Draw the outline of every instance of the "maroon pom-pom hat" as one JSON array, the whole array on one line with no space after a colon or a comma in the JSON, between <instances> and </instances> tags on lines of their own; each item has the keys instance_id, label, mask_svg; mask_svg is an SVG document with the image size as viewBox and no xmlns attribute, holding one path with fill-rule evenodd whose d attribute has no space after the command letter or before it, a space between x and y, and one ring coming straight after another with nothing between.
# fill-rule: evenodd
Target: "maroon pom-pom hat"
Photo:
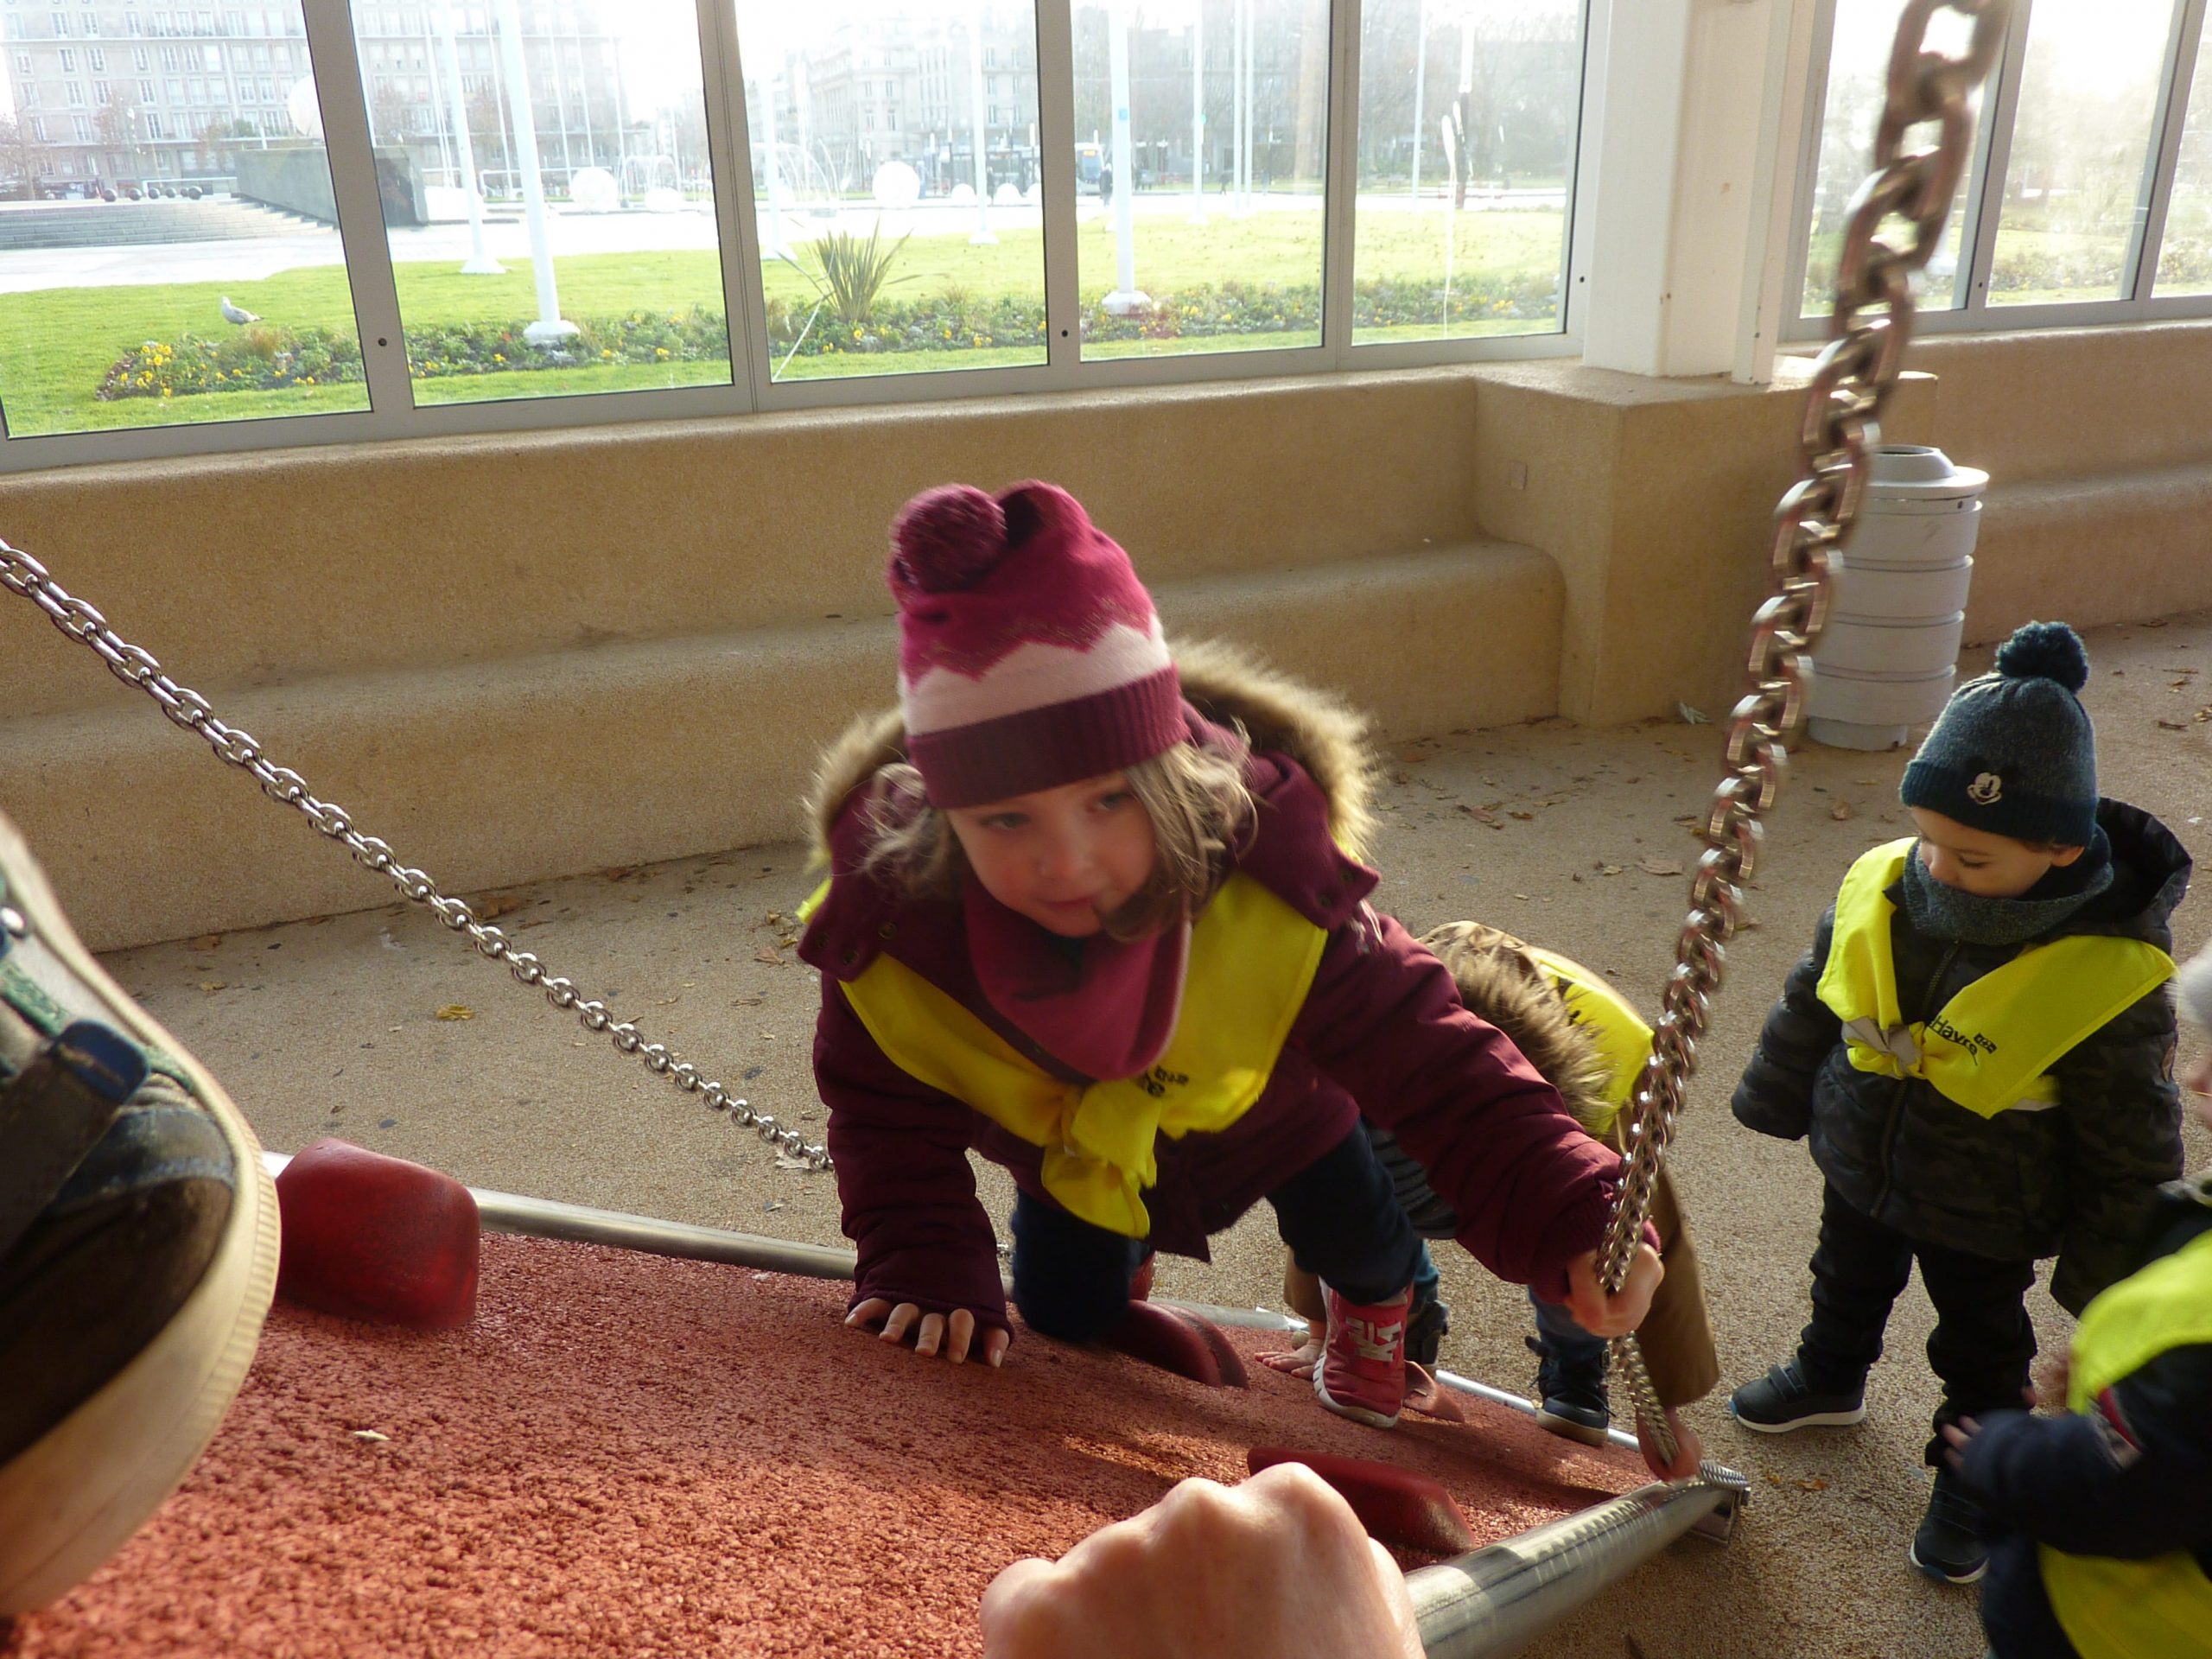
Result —
<instances>
[{"instance_id":1,"label":"maroon pom-pom hat","mask_svg":"<svg viewBox=\"0 0 2212 1659\"><path fill-rule=\"evenodd\" d=\"M1163 753L1186 737L1179 680L1151 601L1122 549L1093 525L1073 497L1050 484L1027 482L995 498L969 486L941 486L912 499L895 521L887 581L900 610L900 688L909 757L920 772L930 802L940 808L976 806L1113 772Z\"/></svg>"}]
</instances>

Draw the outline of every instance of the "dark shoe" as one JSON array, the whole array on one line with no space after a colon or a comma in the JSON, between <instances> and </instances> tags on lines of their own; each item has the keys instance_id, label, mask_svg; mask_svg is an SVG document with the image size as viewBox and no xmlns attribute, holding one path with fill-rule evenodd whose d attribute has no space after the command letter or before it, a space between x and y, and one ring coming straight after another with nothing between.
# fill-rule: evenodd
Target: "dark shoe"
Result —
<instances>
[{"instance_id":1,"label":"dark shoe","mask_svg":"<svg viewBox=\"0 0 2212 1659\"><path fill-rule=\"evenodd\" d=\"M1357 1304L1324 1283L1326 1328L1322 1353L1313 1372L1313 1386L1320 1404L1332 1412L1379 1428L1394 1428L1403 1405L1406 1384L1405 1339L1411 1287L1387 1302L1375 1305Z\"/></svg>"},{"instance_id":2,"label":"dark shoe","mask_svg":"<svg viewBox=\"0 0 2212 1659\"><path fill-rule=\"evenodd\" d=\"M271 1294L278 1252L275 1198L252 1133L223 1090L85 952L13 826L0 817L0 1617L41 1607L80 1581L124 1542L196 1462L243 1381Z\"/></svg>"},{"instance_id":3,"label":"dark shoe","mask_svg":"<svg viewBox=\"0 0 2212 1659\"><path fill-rule=\"evenodd\" d=\"M1929 1578L1958 1585L1972 1584L1985 1576L1986 1555L1980 1532L1981 1505L1966 1492L1958 1477L1948 1471L1936 1472L1928 1509L1916 1530L1909 1554L1912 1565Z\"/></svg>"},{"instance_id":4,"label":"dark shoe","mask_svg":"<svg viewBox=\"0 0 2212 1659\"><path fill-rule=\"evenodd\" d=\"M1532 1335L1524 1339L1540 1361L1536 1384L1540 1404L1535 1421L1548 1432L1586 1445L1600 1445L1607 1442L1610 1425L1609 1399L1605 1382L1605 1357L1602 1350L1589 1361L1561 1356L1547 1340Z\"/></svg>"},{"instance_id":5,"label":"dark shoe","mask_svg":"<svg viewBox=\"0 0 2212 1659\"><path fill-rule=\"evenodd\" d=\"M1743 1427L1764 1433L1783 1433L1809 1426L1847 1426L1863 1421L1866 1415L1862 1387L1846 1393L1815 1390L1806 1381L1796 1358L1770 1369L1764 1377L1738 1388L1728 1399L1729 1411Z\"/></svg>"}]
</instances>

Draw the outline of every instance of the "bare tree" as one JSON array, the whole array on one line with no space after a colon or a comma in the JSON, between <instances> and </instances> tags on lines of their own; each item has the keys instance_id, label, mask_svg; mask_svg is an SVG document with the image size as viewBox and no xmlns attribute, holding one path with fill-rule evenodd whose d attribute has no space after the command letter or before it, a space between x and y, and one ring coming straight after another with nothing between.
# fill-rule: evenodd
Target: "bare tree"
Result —
<instances>
[{"instance_id":1,"label":"bare tree","mask_svg":"<svg viewBox=\"0 0 2212 1659\"><path fill-rule=\"evenodd\" d=\"M10 187L19 200L35 200L37 192L36 180L38 166L44 148L33 134L29 117L0 115L0 186Z\"/></svg>"}]
</instances>

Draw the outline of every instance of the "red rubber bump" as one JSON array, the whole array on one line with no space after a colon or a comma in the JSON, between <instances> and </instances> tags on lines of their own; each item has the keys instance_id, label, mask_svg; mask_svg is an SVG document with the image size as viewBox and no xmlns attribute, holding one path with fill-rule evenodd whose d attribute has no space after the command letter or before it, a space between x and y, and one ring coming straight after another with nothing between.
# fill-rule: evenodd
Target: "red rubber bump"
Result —
<instances>
[{"instance_id":1,"label":"red rubber bump","mask_svg":"<svg viewBox=\"0 0 2212 1659\"><path fill-rule=\"evenodd\" d=\"M1279 1463L1295 1462L1306 1465L1345 1498L1371 1536L1382 1541L1430 1554L1455 1555L1475 1549L1477 1541L1465 1517L1448 1491L1436 1479L1381 1462L1279 1447L1253 1447L1248 1453L1248 1467L1253 1474Z\"/></svg>"},{"instance_id":2,"label":"red rubber bump","mask_svg":"<svg viewBox=\"0 0 2212 1659\"><path fill-rule=\"evenodd\" d=\"M1122 1318L1102 1338L1107 1347L1193 1381L1212 1387L1225 1386L1220 1360L1203 1333L1203 1322L1180 1316L1177 1312L1147 1302L1130 1302Z\"/></svg>"},{"instance_id":3,"label":"red rubber bump","mask_svg":"<svg viewBox=\"0 0 2212 1659\"><path fill-rule=\"evenodd\" d=\"M476 1204L465 1185L444 1173L330 1138L306 1147L276 1179L282 1233L278 1293L299 1305L347 1318L432 1329L466 1326L474 1316L480 1233Z\"/></svg>"},{"instance_id":4,"label":"red rubber bump","mask_svg":"<svg viewBox=\"0 0 2212 1659\"><path fill-rule=\"evenodd\" d=\"M1243 1358L1222 1331L1211 1322L1187 1310L1175 1309L1177 1316L1193 1327L1205 1344L1213 1358L1218 1386L1242 1389L1248 1387L1249 1377Z\"/></svg>"}]
</instances>

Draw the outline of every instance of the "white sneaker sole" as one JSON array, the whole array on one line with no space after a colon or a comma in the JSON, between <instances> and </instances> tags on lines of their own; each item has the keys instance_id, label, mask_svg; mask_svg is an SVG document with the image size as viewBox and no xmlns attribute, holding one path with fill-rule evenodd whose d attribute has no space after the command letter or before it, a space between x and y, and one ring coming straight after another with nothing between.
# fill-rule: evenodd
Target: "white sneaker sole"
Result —
<instances>
[{"instance_id":1,"label":"white sneaker sole","mask_svg":"<svg viewBox=\"0 0 2212 1659\"><path fill-rule=\"evenodd\" d=\"M1554 1435L1593 1446L1609 1443L1609 1426L1593 1427L1556 1415L1539 1408L1535 1418L1539 1426Z\"/></svg>"},{"instance_id":2,"label":"white sneaker sole","mask_svg":"<svg viewBox=\"0 0 2212 1659\"><path fill-rule=\"evenodd\" d=\"M1370 1408L1339 1402L1331 1395L1323 1382L1320 1367L1317 1364L1313 1375L1314 1393L1323 1407L1335 1414L1372 1427L1386 1430L1395 1428L1400 1420L1397 1413L1385 1414Z\"/></svg>"},{"instance_id":3,"label":"white sneaker sole","mask_svg":"<svg viewBox=\"0 0 2212 1659\"><path fill-rule=\"evenodd\" d=\"M1909 1547L1908 1554L1910 1564L1923 1575L1936 1582L1960 1586L1967 1586L1980 1581L1986 1573L1986 1561L1982 1563L1963 1576L1955 1576L1924 1563L1918 1555L1916 1545Z\"/></svg>"},{"instance_id":4,"label":"white sneaker sole","mask_svg":"<svg viewBox=\"0 0 2212 1659\"><path fill-rule=\"evenodd\" d=\"M1764 1433L1780 1434L1810 1427L1844 1427L1856 1425L1864 1421L1867 1414L1864 1403L1850 1411L1809 1414L1779 1424L1761 1423L1738 1414L1731 1405L1729 1416L1744 1428Z\"/></svg>"},{"instance_id":5,"label":"white sneaker sole","mask_svg":"<svg viewBox=\"0 0 2212 1659\"><path fill-rule=\"evenodd\" d=\"M46 1606L87 1577L123 1545L185 1477L213 1437L245 1377L273 1293L278 1252L277 1201L254 1134L226 1093L184 1048L109 978L82 946L13 825L0 816L0 849L9 874L9 903L25 916L34 937L105 1001L109 1021L179 1061L192 1080L194 1093L224 1134L238 1178L226 1230L199 1285L156 1338L127 1366L46 1434L0 1469L0 1618Z\"/></svg>"}]
</instances>

